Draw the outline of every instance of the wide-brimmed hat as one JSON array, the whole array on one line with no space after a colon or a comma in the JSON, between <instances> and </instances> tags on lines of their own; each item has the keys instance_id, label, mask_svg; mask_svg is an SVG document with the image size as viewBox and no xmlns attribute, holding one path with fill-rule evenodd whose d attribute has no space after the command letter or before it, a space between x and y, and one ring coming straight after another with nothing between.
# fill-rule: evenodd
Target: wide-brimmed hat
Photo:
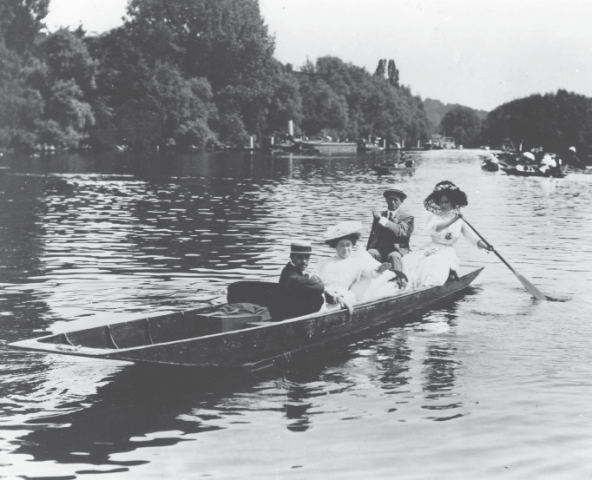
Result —
<instances>
[{"instance_id":1,"label":"wide-brimmed hat","mask_svg":"<svg viewBox=\"0 0 592 480\"><path fill-rule=\"evenodd\" d=\"M534 161L535 159L535 157L533 153L529 152L526 152L522 153L522 156Z\"/></svg>"},{"instance_id":2,"label":"wide-brimmed hat","mask_svg":"<svg viewBox=\"0 0 592 480\"><path fill-rule=\"evenodd\" d=\"M356 240L360 238L364 230L362 223L358 221L346 221L330 227L326 231L324 235L324 241L329 244L333 243L345 237L356 237Z\"/></svg>"},{"instance_id":3,"label":"wide-brimmed hat","mask_svg":"<svg viewBox=\"0 0 592 480\"><path fill-rule=\"evenodd\" d=\"M445 195L452 204L454 208L466 207L468 203L467 195L461 190L451 181L440 181L435 187L433 191L424 201L424 207L430 212L437 213L441 210L437 203L440 199L442 195Z\"/></svg>"},{"instance_id":4,"label":"wide-brimmed hat","mask_svg":"<svg viewBox=\"0 0 592 480\"><path fill-rule=\"evenodd\" d=\"M291 248L290 253L293 254L308 254L308 255L312 254L312 247L311 242L303 240L296 240L291 243Z\"/></svg>"},{"instance_id":5,"label":"wide-brimmed hat","mask_svg":"<svg viewBox=\"0 0 592 480\"><path fill-rule=\"evenodd\" d=\"M570 146L568 150L575 152L574 153L576 152L576 148L574 146Z\"/></svg>"},{"instance_id":6,"label":"wide-brimmed hat","mask_svg":"<svg viewBox=\"0 0 592 480\"><path fill-rule=\"evenodd\" d=\"M398 189L394 188L387 188L389 189L384 190L383 195L385 198L390 194L394 194L398 196L402 200L406 200L407 196L404 192Z\"/></svg>"}]
</instances>

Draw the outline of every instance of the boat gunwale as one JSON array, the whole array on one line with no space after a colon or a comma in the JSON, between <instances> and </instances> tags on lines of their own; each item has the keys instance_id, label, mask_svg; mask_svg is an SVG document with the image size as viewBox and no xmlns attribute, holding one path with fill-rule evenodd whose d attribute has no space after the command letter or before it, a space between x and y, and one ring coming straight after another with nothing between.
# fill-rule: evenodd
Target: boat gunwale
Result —
<instances>
[{"instance_id":1,"label":"boat gunwale","mask_svg":"<svg viewBox=\"0 0 592 480\"><path fill-rule=\"evenodd\" d=\"M159 343L124 348L106 349L87 347L80 345L72 345L45 343L42 340L65 334L84 331L104 327L109 327L109 324L77 330L55 333L35 338L12 342L6 345L12 348L32 351L92 357L114 357L123 353L162 347L224 336L230 336L239 333L287 325L293 323L320 318L345 311L345 307L329 311L319 312L275 322L271 321L239 329ZM355 309L369 309L376 305L390 301L397 300L429 290L444 287L442 286L429 286L405 292L397 295L375 299L367 302L356 304ZM480 267L471 270L460 276L460 280L469 276L473 276L472 280L464 287L458 290L454 290L444 295L435 297L417 306L397 313L403 315L443 299L469 286L472 281L485 267ZM143 317L118 323L133 323L150 318L157 318L177 313L185 314L185 310L168 314ZM379 322L370 326L364 325L347 331L344 335L351 335L385 322ZM300 350L314 347L315 343L305 345ZM202 307L191 311L205 310L209 307ZM323 340L319 345L331 340ZM117 357L112 360L119 360Z\"/></svg>"}]
</instances>

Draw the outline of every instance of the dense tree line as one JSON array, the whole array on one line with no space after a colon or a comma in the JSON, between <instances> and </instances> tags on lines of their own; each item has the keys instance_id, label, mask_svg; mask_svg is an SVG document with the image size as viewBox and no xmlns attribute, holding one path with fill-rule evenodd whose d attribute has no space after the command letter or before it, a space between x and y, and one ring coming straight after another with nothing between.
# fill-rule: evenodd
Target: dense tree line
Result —
<instances>
[{"instance_id":1,"label":"dense tree line","mask_svg":"<svg viewBox=\"0 0 592 480\"><path fill-rule=\"evenodd\" d=\"M257 0L129 0L127 21L120 27L98 36L89 36L83 29L46 31L43 24L51 0L0 0L0 149L27 150L43 144L63 148L93 147L105 149L123 145L136 149L152 149L169 145L179 149L200 148L212 141L245 146L251 134L259 141L286 131L289 119L294 121L297 136L328 135L338 140L379 137L391 144L404 140L414 143L436 133L455 138L456 143L469 147L481 144L499 145L507 138L524 148L541 147L557 151L571 146L592 147L592 99L562 90L552 94L531 96L501 105L488 115L460 105L445 105L427 99L425 103L402 83L394 60L380 59L374 73L334 57L323 57L298 68L280 63L274 57L274 41L261 16Z\"/></svg>"},{"instance_id":2,"label":"dense tree line","mask_svg":"<svg viewBox=\"0 0 592 480\"><path fill-rule=\"evenodd\" d=\"M91 147L108 149L121 144L137 149L151 149L172 144L179 148L203 147L209 140L241 145L253 134L259 139L285 131L289 120L295 121L296 133L311 137L321 134L337 138L382 137L390 142L427 140L427 122L421 99L399 83L399 72L393 61L379 60L384 73L372 75L364 69L331 57L320 58L314 63L309 62L297 71L290 65L283 65L274 58L274 41L262 19L257 0L129 0L128 17L123 26L98 36L89 36L82 29L47 32L43 24L51 0L0 0L0 148L30 149L43 144L63 148Z\"/></svg>"},{"instance_id":3,"label":"dense tree line","mask_svg":"<svg viewBox=\"0 0 592 480\"><path fill-rule=\"evenodd\" d=\"M470 108L462 106L456 106L447 112L442 119L440 125L440 130L443 135L447 137L454 137L456 145L467 147L479 147L482 124L482 122L476 111Z\"/></svg>"},{"instance_id":4,"label":"dense tree line","mask_svg":"<svg viewBox=\"0 0 592 480\"><path fill-rule=\"evenodd\" d=\"M429 123L430 131L440 133L448 137L454 137L456 144L468 147L476 147L480 145L488 145L496 148L513 145L524 150L542 147L544 151L557 152L564 152L571 146L576 146L579 152L589 152L592 148L592 98L558 89L557 93L538 94L506 103L488 113L457 105L445 105L436 100L427 99L424 104Z\"/></svg>"},{"instance_id":5,"label":"dense tree line","mask_svg":"<svg viewBox=\"0 0 592 480\"><path fill-rule=\"evenodd\" d=\"M482 139L493 145L501 145L506 139L510 139L517 148L521 145L523 150L542 147L546 151L561 152L572 146L578 147L578 151L585 151L589 152L592 148L592 98L562 90L544 95L537 94L501 105L490 113L483 128Z\"/></svg>"},{"instance_id":6,"label":"dense tree line","mask_svg":"<svg viewBox=\"0 0 592 480\"><path fill-rule=\"evenodd\" d=\"M445 104L437 99L426 98L424 101L424 108L428 120L429 132L431 134L442 134L441 127L441 123L446 114L452 110L460 107L464 107L463 105L455 104ZM488 112L483 110L474 110L474 113L478 116L481 121L483 121L487 118Z\"/></svg>"}]
</instances>

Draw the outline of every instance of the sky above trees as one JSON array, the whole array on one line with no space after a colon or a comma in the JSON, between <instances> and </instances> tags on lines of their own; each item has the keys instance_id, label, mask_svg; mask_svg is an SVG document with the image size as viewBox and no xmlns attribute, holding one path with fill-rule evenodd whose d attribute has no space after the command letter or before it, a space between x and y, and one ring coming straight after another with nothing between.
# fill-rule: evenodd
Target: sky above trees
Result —
<instances>
[{"instance_id":1,"label":"sky above trees","mask_svg":"<svg viewBox=\"0 0 592 480\"><path fill-rule=\"evenodd\" d=\"M394 58L401 73L400 82L423 98L434 98L446 103L457 103L478 109L490 110L504 103L533 94L551 92L561 88L592 97L592 66L588 58L592 45L592 31L587 24L592 15L592 3L586 0L281 0L260 0L261 13L276 39L275 58L284 63L291 63L296 67L322 56L332 55L373 72L380 58ZM100 32L119 25L128 0L51 0L50 13L46 22L50 30L62 26L76 27L81 24L91 32Z\"/></svg>"}]
</instances>

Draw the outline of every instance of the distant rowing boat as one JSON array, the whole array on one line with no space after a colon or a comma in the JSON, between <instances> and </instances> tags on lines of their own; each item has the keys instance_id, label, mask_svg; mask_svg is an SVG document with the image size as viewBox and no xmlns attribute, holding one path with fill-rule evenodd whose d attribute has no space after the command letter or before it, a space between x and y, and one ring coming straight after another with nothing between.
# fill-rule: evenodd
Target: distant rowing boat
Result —
<instances>
[{"instance_id":1,"label":"distant rowing boat","mask_svg":"<svg viewBox=\"0 0 592 480\"><path fill-rule=\"evenodd\" d=\"M551 168L545 172L540 171L537 167L528 166L520 165L515 166L501 166L501 170L505 172L506 174L515 176L532 177L544 177L561 178L565 177L565 173L559 169L555 168Z\"/></svg>"},{"instance_id":2,"label":"distant rowing boat","mask_svg":"<svg viewBox=\"0 0 592 480\"><path fill-rule=\"evenodd\" d=\"M217 307L212 306L176 313L140 318L124 322L54 334L7 344L11 348L59 354L144 363L213 368L240 368L256 369L266 366L279 359L373 328L466 289L484 268L478 268L443 286L428 287L356 305L352 315L345 309L335 309L277 322L259 321L260 315L245 315L239 316L217 315ZM228 286L227 300L229 304L249 303L268 308L277 296L279 284L268 282L239 281Z\"/></svg>"}]
</instances>

